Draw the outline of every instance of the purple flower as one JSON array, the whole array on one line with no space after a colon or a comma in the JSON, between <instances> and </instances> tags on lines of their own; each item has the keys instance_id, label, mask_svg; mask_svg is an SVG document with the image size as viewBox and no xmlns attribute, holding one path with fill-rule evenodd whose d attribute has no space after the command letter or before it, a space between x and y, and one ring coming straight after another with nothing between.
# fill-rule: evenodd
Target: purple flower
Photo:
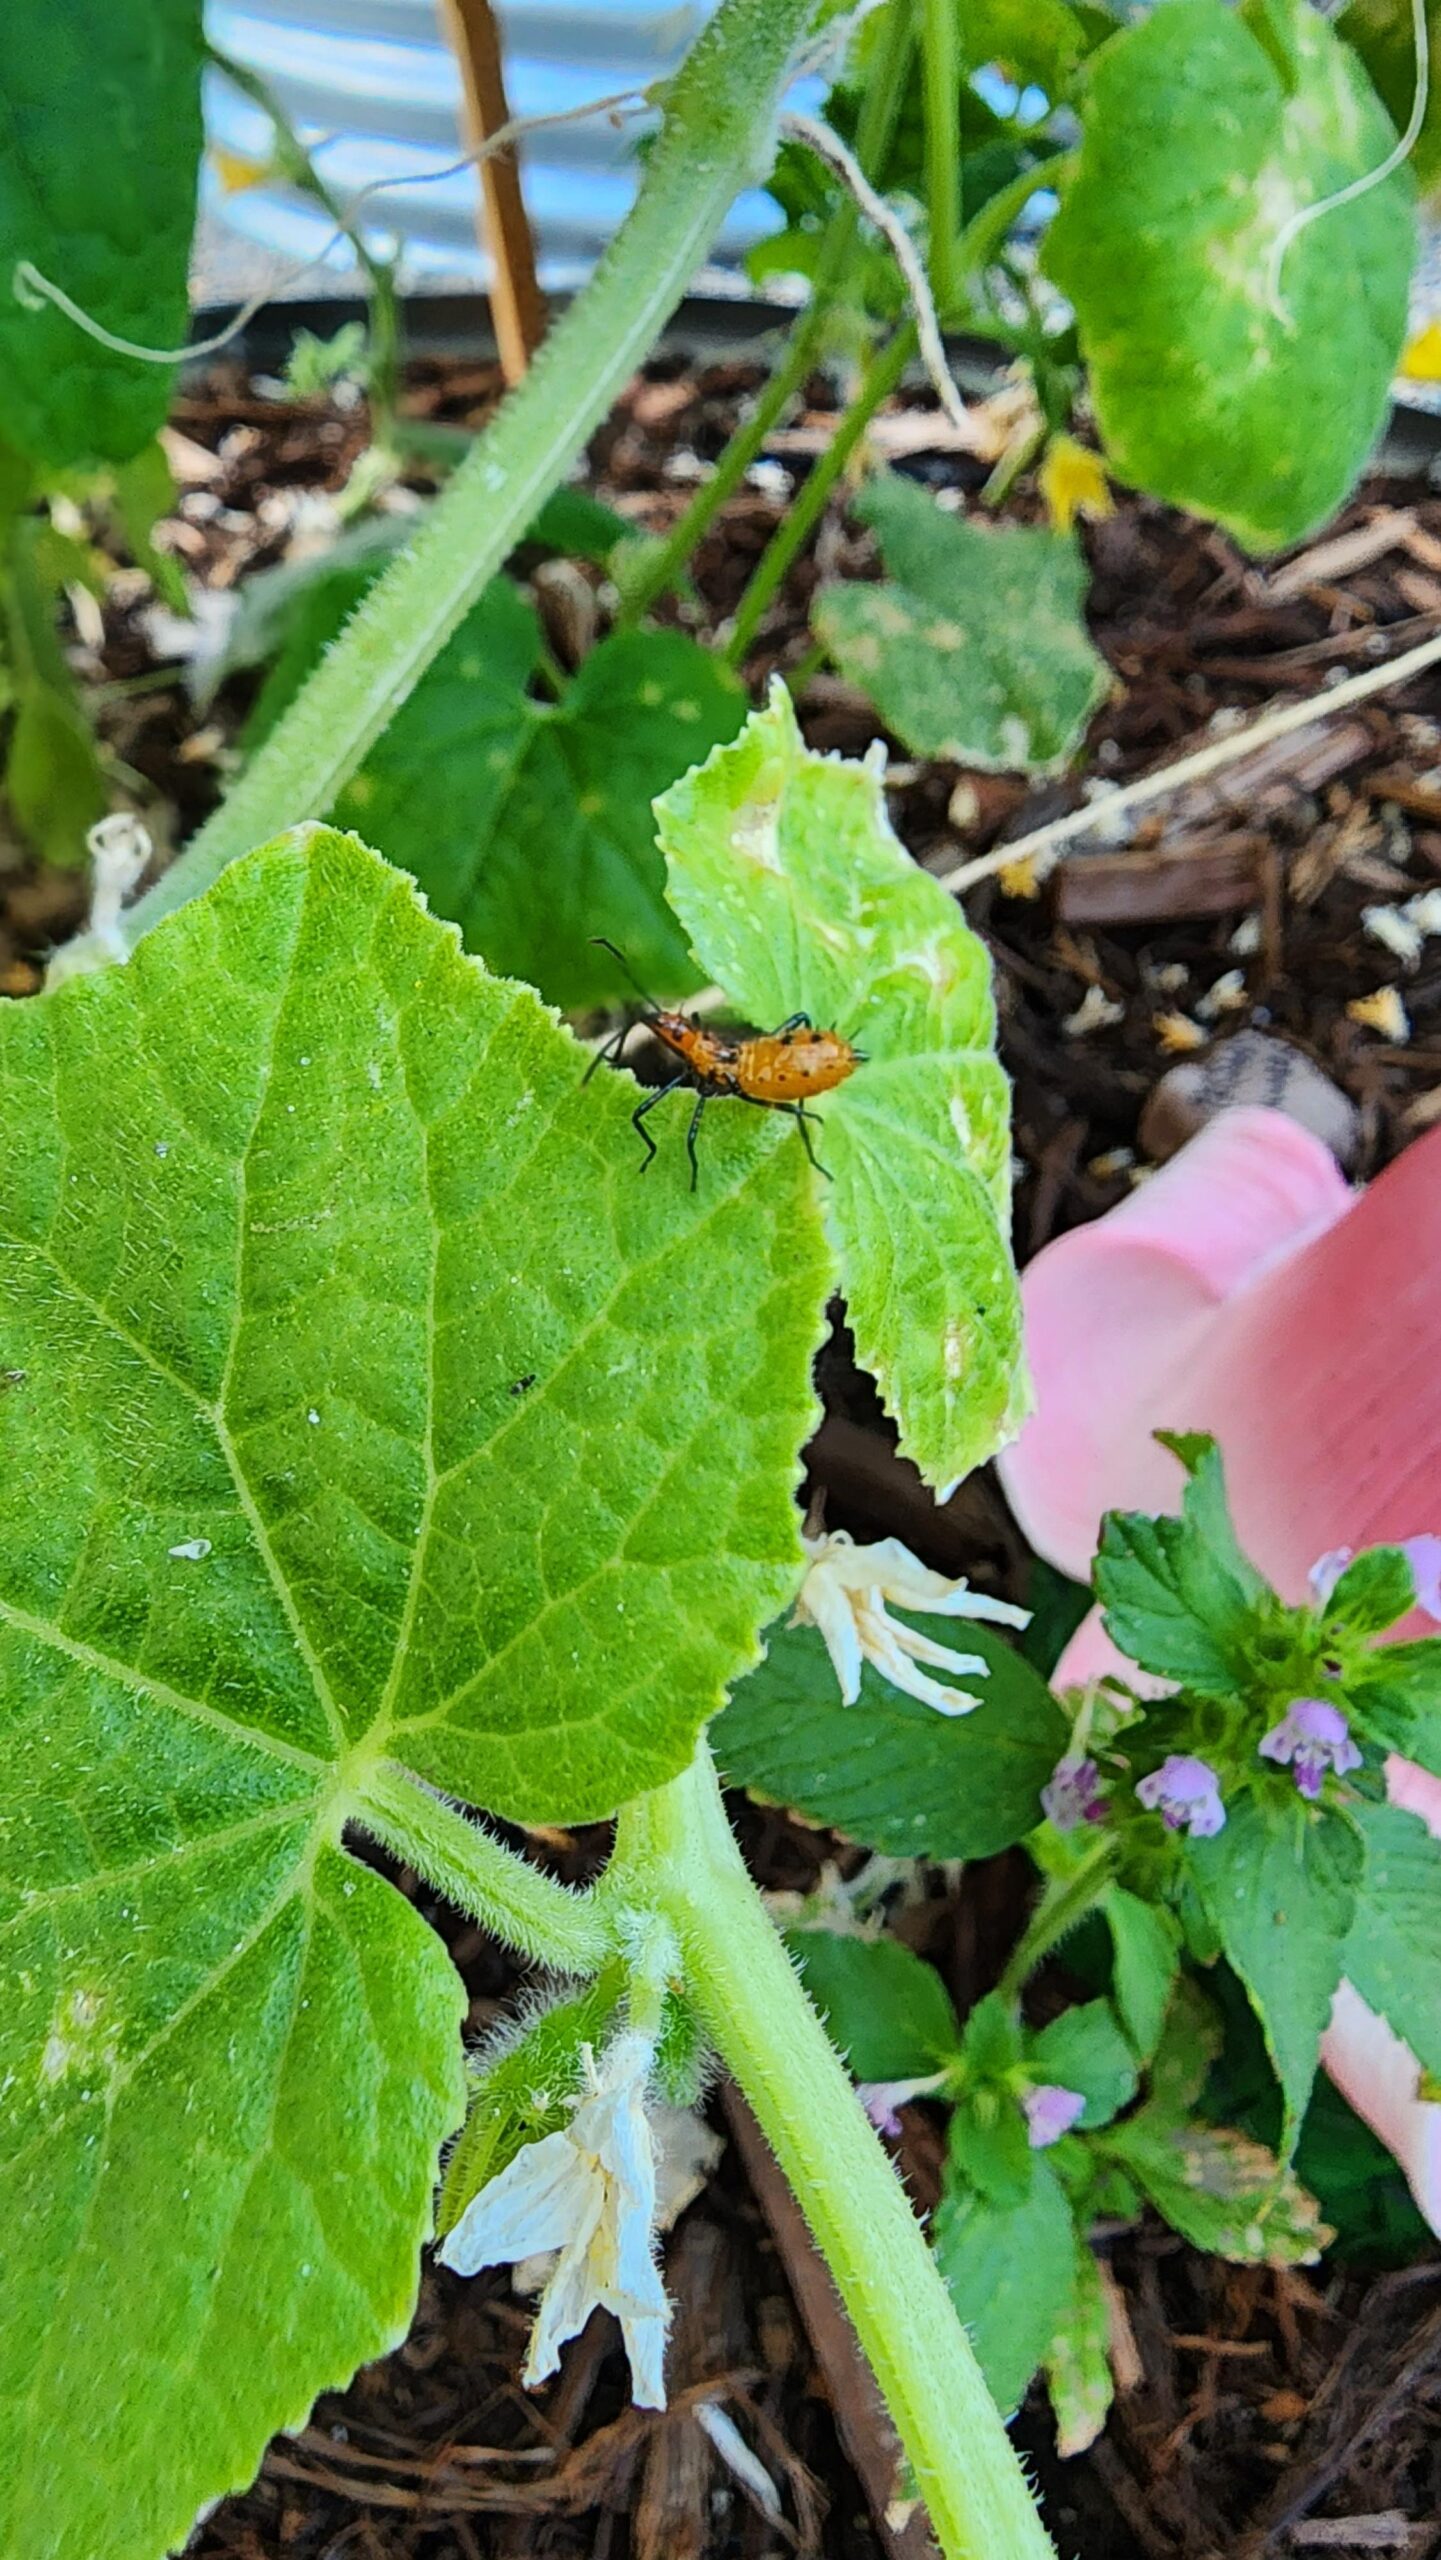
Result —
<instances>
[{"instance_id":1,"label":"purple flower","mask_svg":"<svg viewBox=\"0 0 1441 2560\"><path fill-rule=\"evenodd\" d=\"M1354 1550L1347 1545L1324 1552L1308 1570L1308 1583L1317 1605L1324 1607L1354 1555Z\"/></svg>"},{"instance_id":2,"label":"purple flower","mask_svg":"<svg viewBox=\"0 0 1441 2560\"><path fill-rule=\"evenodd\" d=\"M1040 1798L1043 1811L1058 1831L1069 1832L1084 1823L1098 1824L1105 1820L1106 1808L1097 1765L1093 1758L1069 1753L1059 1761L1049 1782L1042 1788Z\"/></svg>"},{"instance_id":3,"label":"purple flower","mask_svg":"<svg viewBox=\"0 0 1441 2560\"><path fill-rule=\"evenodd\" d=\"M1441 1622L1441 1535L1424 1534L1399 1542L1410 1564L1415 1582L1417 1605L1434 1620Z\"/></svg>"},{"instance_id":4,"label":"purple flower","mask_svg":"<svg viewBox=\"0 0 1441 2560\"><path fill-rule=\"evenodd\" d=\"M1297 1789L1308 1801L1318 1799L1327 1767L1342 1775L1360 1766L1363 1756L1351 1737L1346 1716L1331 1703L1314 1699L1293 1700L1281 1722L1265 1735L1258 1747L1261 1755L1280 1764L1291 1764Z\"/></svg>"},{"instance_id":5,"label":"purple flower","mask_svg":"<svg viewBox=\"0 0 1441 2560\"><path fill-rule=\"evenodd\" d=\"M945 2073L938 2071L925 2077L890 2081L861 2082L857 2084L857 2094L872 2124L881 2135L892 2140L899 2139L903 2130L898 2109L916 2097L934 2093L944 2085Z\"/></svg>"},{"instance_id":6,"label":"purple flower","mask_svg":"<svg viewBox=\"0 0 1441 2560\"><path fill-rule=\"evenodd\" d=\"M1021 2101L1027 2122L1029 2146L1033 2149L1049 2147L1060 2139L1075 2125L1085 2108L1086 2100L1082 2094L1055 2084L1038 2084L1027 2091Z\"/></svg>"},{"instance_id":7,"label":"purple flower","mask_svg":"<svg viewBox=\"0 0 1441 2560\"><path fill-rule=\"evenodd\" d=\"M1152 1773L1138 1782L1135 1793L1145 1809L1159 1812L1168 1830L1186 1830L1198 1838L1212 1837L1224 1826L1226 1818L1216 1773L1204 1760L1187 1755L1171 1755Z\"/></svg>"},{"instance_id":8,"label":"purple flower","mask_svg":"<svg viewBox=\"0 0 1441 2560\"><path fill-rule=\"evenodd\" d=\"M1417 1607L1441 1624L1441 1536L1425 1533L1396 1543L1407 1559L1414 1579ZM1309 1570L1308 1581L1316 1602L1324 1607L1353 1557L1354 1549L1340 1546L1323 1554Z\"/></svg>"}]
</instances>

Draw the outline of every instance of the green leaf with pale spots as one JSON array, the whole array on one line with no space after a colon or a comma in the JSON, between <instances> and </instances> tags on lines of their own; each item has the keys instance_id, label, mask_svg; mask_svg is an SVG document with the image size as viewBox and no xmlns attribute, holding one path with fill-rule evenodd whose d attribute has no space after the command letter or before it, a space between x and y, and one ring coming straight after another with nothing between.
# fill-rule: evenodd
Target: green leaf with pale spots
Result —
<instances>
[{"instance_id":1,"label":"green leaf with pale spots","mask_svg":"<svg viewBox=\"0 0 1441 2560\"><path fill-rule=\"evenodd\" d=\"M1065 2459L1087 2450L1104 2428L1114 2391L1110 2359L1110 2318L1107 2298L1096 2257L1083 2233L1073 2227L1070 2287L1044 2360L1046 2381L1056 2421L1057 2451Z\"/></svg>"},{"instance_id":2,"label":"green leaf with pale spots","mask_svg":"<svg viewBox=\"0 0 1441 2560\"><path fill-rule=\"evenodd\" d=\"M1015 1433L1028 1408L1017 1285L1008 1242L1010 1167L1009 1086L994 1054L995 1016L989 957L951 899L908 858L888 826L880 768L808 753L783 686L736 740L672 788L655 806L673 902L701 962L758 1024L768 1028L801 1008L866 1051L865 1064L814 1105L817 1153L832 1179L819 1184L858 1352L899 1424L902 1449L934 1484L957 1479Z\"/></svg>"},{"instance_id":3,"label":"green leaf with pale spots","mask_svg":"<svg viewBox=\"0 0 1441 2560\"><path fill-rule=\"evenodd\" d=\"M393 718L362 769L340 792L333 814L414 873L436 911L460 922L466 942L494 969L528 980L554 1003L572 1008L634 994L625 974L591 937L605 935L624 952L638 981L662 995L684 993L699 981L666 899L651 807L653 796L738 729L746 708L742 690L717 659L680 633L624 633L601 642L553 704L533 697L542 655L536 611L506 580L496 580Z\"/></svg>"},{"instance_id":4,"label":"green leaf with pale spots","mask_svg":"<svg viewBox=\"0 0 1441 2560\"><path fill-rule=\"evenodd\" d=\"M1082 152L1042 251L1045 268L1074 306L1109 468L1155 495L1217 518L1249 549L1261 553L1299 540L1341 503L1379 434L1404 333L1414 241L1413 183L1406 170L1312 222L1291 240L1273 296L1274 249L1289 218L1378 167L1396 135L1354 55L1307 0L1171 0L1117 36L1095 55L1082 97Z\"/></svg>"},{"instance_id":5,"label":"green leaf with pale spots","mask_svg":"<svg viewBox=\"0 0 1441 2560\"><path fill-rule=\"evenodd\" d=\"M855 513L876 529L888 580L881 583L840 582L821 588L813 608L812 624L844 675L870 697L888 728L912 752L991 770L1055 771L1071 756L1110 680L1082 617L1088 575L1075 537L1032 527L977 525L942 511L930 495L896 473L874 479L856 500Z\"/></svg>"},{"instance_id":6,"label":"green leaf with pale spots","mask_svg":"<svg viewBox=\"0 0 1441 2560\"><path fill-rule=\"evenodd\" d=\"M529 990L490 978L375 855L317 827L240 862L115 967L0 1013L0 1087L9 1147L0 1214L0 1918L7 1994L0 2020L0 2210L9 2242L0 2323L0 2548L13 2560L151 2560L182 2542L201 2504L248 2479L269 2436L405 2332L441 2142L461 2115L459 1979L412 1907L339 1845L379 1757L522 1819L579 1819L673 1773L799 1573L793 1492L828 1269L799 1148L759 1114L716 1132L699 1207L676 1160L641 1184L621 1081L581 1087L582 1054Z\"/></svg>"}]
</instances>

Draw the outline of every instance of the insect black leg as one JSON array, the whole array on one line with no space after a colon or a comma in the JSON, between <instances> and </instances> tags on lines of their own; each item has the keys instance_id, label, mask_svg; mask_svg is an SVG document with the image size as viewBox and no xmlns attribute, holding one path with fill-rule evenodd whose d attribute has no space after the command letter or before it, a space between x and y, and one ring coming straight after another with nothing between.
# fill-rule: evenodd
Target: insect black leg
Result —
<instances>
[{"instance_id":1,"label":"insect black leg","mask_svg":"<svg viewBox=\"0 0 1441 2560\"><path fill-rule=\"evenodd\" d=\"M619 1065L624 1046L633 1025L627 1023L605 1040L594 1053L583 1075L582 1084L587 1085L600 1064Z\"/></svg>"},{"instance_id":2,"label":"insect black leg","mask_svg":"<svg viewBox=\"0 0 1441 2560\"><path fill-rule=\"evenodd\" d=\"M647 1147L648 1153L639 1170L643 1173L648 1168L658 1151L654 1140L643 1124L648 1113L666 1096L687 1083L688 1079L684 1074L672 1079L663 1086L652 1091L644 1098L631 1115L633 1125Z\"/></svg>"},{"instance_id":3,"label":"insect black leg","mask_svg":"<svg viewBox=\"0 0 1441 2560\"><path fill-rule=\"evenodd\" d=\"M802 1104L776 1106L796 1120L811 1167L829 1181L834 1178L828 1169L821 1164L815 1153L810 1133L812 1115L808 1114Z\"/></svg>"},{"instance_id":4,"label":"insect black leg","mask_svg":"<svg viewBox=\"0 0 1441 2560\"><path fill-rule=\"evenodd\" d=\"M800 1028L813 1029L813 1019L807 1012L797 1012L778 1025L771 1037L782 1037L790 1032Z\"/></svg>"},{"instance_id":5,"label":"insect black leg","mask_svg":"<svg viewBox=\"0 0 1441 2560\"><path fill-rule=\"evenodd\" d=\"M691 1191L695 1192L698 1186L698 1161L696 1149L698 1131L709 1095L703 1090L698 1097L687 1133L686 1146L691 1166Z\"/></svg>"}]
</instances>

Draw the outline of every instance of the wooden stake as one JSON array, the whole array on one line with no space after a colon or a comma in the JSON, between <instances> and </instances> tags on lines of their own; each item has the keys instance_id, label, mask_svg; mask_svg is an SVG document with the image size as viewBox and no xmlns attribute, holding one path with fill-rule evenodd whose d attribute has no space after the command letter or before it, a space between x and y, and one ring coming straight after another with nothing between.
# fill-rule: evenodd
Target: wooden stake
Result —
<instances>
[{"instance_id":1,"label":"wooden stake","mask_svg":"<svg viewBox=\"0 0 1441 2560\"><path fill-rule=\"evenodd\" d=\"M537 282L533 241L513 147L486 158L480 165L481 202L477 223L478 237L492 264L491 309L501 364L508 384L519 382L546 330L546 308ZM486 141L509 121L498 26L489 0L440 0L443 23L461 68L465 94L467 134L472 144Z\"/></svg>"}]
</instances>

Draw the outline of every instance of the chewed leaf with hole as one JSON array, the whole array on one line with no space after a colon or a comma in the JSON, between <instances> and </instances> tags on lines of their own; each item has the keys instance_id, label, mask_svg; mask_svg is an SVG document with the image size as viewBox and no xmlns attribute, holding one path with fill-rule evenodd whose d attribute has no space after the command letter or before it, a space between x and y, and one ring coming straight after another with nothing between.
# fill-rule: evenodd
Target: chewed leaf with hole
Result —
<instances>
[{"instance_id":1,"label":"chewed leaf with hole","mask_svg":"<svg viewBox=\"0 0 1441 2560\"><path fill-rule=\"evenodd\" d=\"M876 529L888 578L878 583L840 582L821 588L813 610L813 625L844 674L870 697L888 728L913 752L992 770L1054 771L1076 750L1089 715L1107 690L1108 674L1086 631L1082 612L1088 577L1075 537L1029 526L978 526L942 511L931 496L895 473L871 481L854 511Z\"/></svg>"},{"instance_id":2,"label":"chewed leaf with hole","mask_svg":"<svg viewBox=\"0 0 1441 2560\"><path fill-rule=\"evenodd\" d=\"M404 2333L441 2142L460 2117L459 1981L410 1905L339 1846L368 1769L383 1757L523 1820L582 1818L674 1773L800 1572L793 1492L827 1272L803 1159L760 1114L717 1134L699 1214L679 1165L639 1185L624 1089L581 1086L582 1053L529 990L488 977L400 877L353 840L309 828L237 864L116 967L0 1013L0 1081L8 1148L0 1233L0 1715L3 1725L0 2202L8 2246L0 2328L0 2549L16 2560L151 2560L182 2542L201 2503L248 2479L268 2435Z\"/></svg>"},{"instance_id":3,"label":"chewed leaf with hole","mask_svg":"<svg viewBox=\"0 0 1441 2560\"><path fill-rule=\"evenodd\" d=\"M1300 540L1341 502L1379 433L1404 334L1413 250L1412 181L1404 169L1284 238L1293 218L1380 166L1396 137L1355 56L1307 0L1173 0L1102 47L1087 73L1079 163L1043 249L1045 268L1074 306L1109 467L1153 494L1218 518L1249 550L1263 552Z\"/></svg>"},{"instance_id":4,"label":"chewed leaf with hole","mask_svg":"<svg viewBox=\"0 0 1441 2560\"><path fill-rule=\"evenodd\" d=\"M14 291L11 270L22 257L111 333L160 349L184 343L187 325L187 273L202 137L200 98L202 35L200 0L147 0L143 8L115 6L113 0L6 0L5 77L0 94L0 238L5 282L0 295L0 440L50 470L129 458L143 447L165 419L176 370L105 349L50 303Z\"/></svg>"},{"instance_id":5,"label":"chewed leaf with hole","mask_svg":"<svg viewBox=\"0 0 1441 2560\"><path fill-rule=\"evenodd\" d=\"M818 1025L841 1031L865 1052L865 1064L815 1106L824 1208L860 1359L876 1378L908 1454L934 1484L959 1478L1015 1432L1027 1409L1018 1294L1008 1241L1010 1172L1009 1087L995 1056L995 1017L989 957L951 899L909 859L888 825L880 767L814 755L804 747L788 694L777 682L766 709L655 804L673 902L701 961L758 1025L769 1026L803 1008Z\"/></svg>"}]
</instances>

